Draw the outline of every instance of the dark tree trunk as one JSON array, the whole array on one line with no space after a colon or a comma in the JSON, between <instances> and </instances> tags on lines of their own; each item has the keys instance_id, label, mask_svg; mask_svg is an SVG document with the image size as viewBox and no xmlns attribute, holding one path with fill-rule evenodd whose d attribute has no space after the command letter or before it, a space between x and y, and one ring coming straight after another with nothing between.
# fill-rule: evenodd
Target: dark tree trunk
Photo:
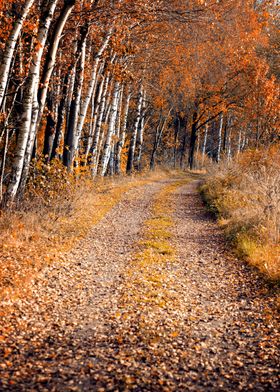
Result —
<instances>
[{"instance_id":1,"label":"dark tree trunk","mask_svg":"<svg viewBox=\"0 0 280 392\"><path fill-rule=\"evenodd\" d=\"M189 155L189 159L188 164L189 162L189 168L192 170L194 168L195 164L195 149L197 137L197 119L198 115L196 110L195 112L194 110L193 117L192 125L190 142Z\"/></svg>"}]
</instances>

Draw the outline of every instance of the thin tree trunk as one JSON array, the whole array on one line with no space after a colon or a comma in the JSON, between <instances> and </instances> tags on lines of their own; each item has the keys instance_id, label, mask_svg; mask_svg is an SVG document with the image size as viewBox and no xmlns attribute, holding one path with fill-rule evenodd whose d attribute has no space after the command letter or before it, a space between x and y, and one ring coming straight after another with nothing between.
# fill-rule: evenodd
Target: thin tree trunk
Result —
<instances>
[{"instance_id":1,"label":"thin tree trunk","mask_svg":"<svg viewBox=\"0 0 280 392\"><path fill-rule=\"evenodd\" d=\"M202 152L202 168L203 166L205 161L206 149L207 145L208 133L208 122L205 126L205 129L204 138Z\"/></svg>"},{"instance_id":2,"label":"thin tree trunk","mask_svg":"<svg viewBox=\"0 0 280 392\"><path fill-rule=\"evenodd\" d=\"M6 129L6 135L3 150L1 167L0 180L0 203L2 203L3 197L3 185L5 170L7 154L8 150L9 135L9 131L10 130Z\"/></svg>"},{"instance_id":3,"label":"thin tree trunk","mask_svg":"<svg viewBox=\"0 0 280 392\"><path fill-rule=\"evenodd\" d=\"M217 161L219 164L221 157L221 153L222 141L222 137L223 121L223 113L221 113L220 116L219 128L218 133L218 140L217 157Z\"/></svg>"},{"instance_id":4,"label":"thin tree trunk","mask_svg":"<svg viewBox=\"0 0 280 392\"><path fill-rule=\"evenodd\" d=\"M199 160L200 144L200 130L199 130L197 135L197 139L196 154L196 167L199 168Z\"/></svg>"},{"instance_id":5,"label":"thin tree trunk","mask_svg":"<svg viewBox=\"0 0 280 392\"><path fill-rule=\"evenodd\" d=\"M108 73L105 80L100 104L100 108L96 125L96 128L94 136L92 145L90 151L90 164L92 168L91 170L92 172L92 176L95 177L97 173L99 158L98 154L99 148L100 139L102 128L102 123L104 115L106 104L106 100L111 98L109 93L107 98L107 96L110 78L110 74Z\"/></svg>"},{"instance_id":6,"label":"thin tree trunk","mask_svg":"<svg viewBox=\"0 0 280 392\"><path fill-rule=\"evenodd\" d=\"M67 95L69 84L69 75L68 72L64 79L64 83L62 91L62 97L59 104L58 109L58 114L54 140L52 148L51 159L58 158L59 156L59 150L58 152L63 135L63 125L65 120L66 110L66 105Z\"/></svg>"},{"instance_id":7,"label":"thin tree trunk","mask_svg":"<svg viewBox=\"0 0 280 392\"><path fill-rule=\"evenodd\" d=\"M176 125L175 123L174 132L174 140L173 157L173 166L175 170L176 168L176 162L177 148L177 144L178 136L180 132L181 125L180 118L180 117L177 113Z\"/></svg>"},{"instance_id":8,"label":"thin tree trunk","mask_svg":"<svg viewBox=\"0 0 280 392\"><path fill-rule=\"evenodd\" d=\"M180 157L180 168L183 169L183 165L186 151L187 141L187 136L186 131L183 136L181 152Z\"/></svg>"},{"instance_id":9,"label":"thin tree trunk","mask_svg":"<svg viewBox=\"0 0 280 392\"><path fill-rule=\"evenodd\" d=\"M231 158L231 128L228 133L228 139L227 154L227 160L229 161Z\"/></svg>"},{"instance_id":10,"label":"thin tree trunk","mask_svg":"<svg viewBox=\"0 0 280 392\"><path fill-rule=\"evenodd\" d=\"M123 122L121 126L121 130L119 139L116 148L116 174L120 174L121 172L121 156L123 147L125 142L127 126L128 115L130 102L131 96L131 92L128 90L126 97L124 109Z\"/></svg>"},{"instance_id":11,"label":"thin tree trunk","mask_svg":"<svg viewBox=\"0 0 280 392\"><path fill-rule=\"evenodd\" d=\"M141 117L138 130L136 142L136 153L135 166L138 171L142 170L141 169L141 162L142 154L144 129L145 125L146 104L146 91L143 92L143 97L141 113Z\"/></svg>"},{"instance_id":12,"label":"thin tree trunk","mask_svg":"<svg viewBox=\"0 0 280 392\"><path fill-rule=\"evenodd\" d=\"M80 106L81 97L84 78L85 55L86 53L86 40L88 32L88 27L85 27L81 33L81 39L78 47L80 54L79 56L80 60L79 68L76 73L76 77L77 75L74 91L74 95L72 99L70 110L69 121L69 125L65 139L63 158L63 162L66 167L71 171L73 164L78 147L80 136L77 129L78 113Z\"/></svg>"},{"instance_id":13,"label":"thin tree trunk","mask_svg":"<svg viewBox=\"0 0 280 392\"><path fill-rule=\"evenodd\" d=\"M47 94L48 89L51 76L53 72L55 65L58 48L63 31L66 23L76 3L76 0L64 0L64 4L55 26L52 38L50 44L41 82L42 87L39 93L39 107L37 112L34 117L35 126L38 130L39 125L40 125L45 106Z\"/></svg>"},{"instance_id":14,"label":"thin tree trunk","mask_svg":"<svg viewBox=\"0 0 280 392\"><path fill-rule=\"evenodd\" d=\"M56 121L54 114L54 106L53 97L49 96L47 100L48 112L46 128L44 138L44 144L43 153L45 161L49 163L50 159L50 153L52 150L53 142L55 133Z\"/></svg>"},{"instance_id":15,"label":"thin tree trunk","mask_svg":"<svg viewBox=\"0 0 280 392\"><path fill-rule=\"evenodd\" d=\"M192 126L190 142L189 155L189 167L192 171L194 169L195 163L195 149L197 137L197 119L198 115L196 109L193 114Z\"/></svg>"},{"instance_id":16,"label":"thin tree trunk","mask_svg":"<svg viewBox=\"0 0 280 392\"><path fill-rule=\"evenodd\" d=\"M97 76L98 72L98 68L101 58L102 55L106 49L109 43L113 30L113 28L112 27L106 35L102 44L100 48L94 57L94 59L90 81L85 98L81 106L77 127L77 134L81 134L88 109L90 102L96 83Z\"/></svg>"},{"instance_id":17,"label":"thin tree trunk","mask_svg":"<svg viewBox=\"0 0 280 392\"><path fill-rule=\"evenodd\" d=\"M86 144L85 151L85 163L87 160L93 143L93 139L97 125L97 120L101 105L101 100L102 102L104 88L106 88L105 83L105 79L102 75L99 87L98 94L96 98L96 103L93 97L92 100L92 107L91 124L89 133Z\"/></svg>"},{"instance_id":18,"label":"thin tree trunk","mask_svg":"<svg viewBox=\"0 0 280 392\"><path fill-rule=\"evenodd\" d=\"M155 138L153 146L153 148L150 161L150 170L154 170L155 168L155 163L156 155L158 148L159 148L163 133L164 130L168 120L169 115L171 110L170 110L167 116L164 118L161 117L159 121L158 125L156 129Z\"/></svg>"},{"instance_id":19,"label":"thin tree trunk","mask_svg":"<svg viewBox=\"0 0 280 392\"><path fill-rule=\"evenodd\" d=\"M136 117L134 125L134 128L132 132L129 149L128 155L127 166L126 170L127 174L131 174L131 173L133 169L133 165L135 152L138 129L141 118L142 105L143 101L143 89L142 82L141 84L138 96L137 111Z\"/></svg>"},{"instance_id":20,"label":"thin tree trunk","mask_svg":"<svg viewBox=\"0 0 280 392\"><path fill-rule=\"evenodd\" d=\"M110 116L110 120L109 122L107 135L105 143L104 148L101 164L101 173L100 171L101 176L104 176L107 170L107 166L109 161L110 156L111 146L112 137L114 133L115 129L117 115L118 105L120 86L120 84L117 80L115 83L113 95L112 99L112 103Z\"/></svg>"},{"instance_id":21,"label":"thin tree trunk","mask_svg":"<svg viewBox=\"0 0 280 392\"><path fill-rule=\"evenodd\" d=\"M104 148L104 144L105 132L105 127L102 127L102 129L98 146L97 153L96 162L97 160L97 166L96 166L98 169L98 163L99 165L101 155ZM104 119L104 125L109 123L108 122L110 113L110 110L109 110ZM109 109L111 109L111 104L109 104ZM97 174L96 172L95 176Z\"/></svg>"}]
</instances>

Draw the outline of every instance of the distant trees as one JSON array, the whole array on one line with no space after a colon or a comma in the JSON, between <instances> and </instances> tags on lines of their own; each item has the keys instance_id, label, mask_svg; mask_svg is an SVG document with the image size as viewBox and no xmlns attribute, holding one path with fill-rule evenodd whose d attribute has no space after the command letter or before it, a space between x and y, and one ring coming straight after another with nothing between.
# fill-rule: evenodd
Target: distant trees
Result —
<instances>
[{"instance_id":1,"label":"distant trees","mask_svg":"<svg viewBox=\"0 0 280 392\"><path fill-rule=\"evenodd\" d=\"M145 161L153 169L158 161L195 167L197 155L201 156L200 163L204 165L206 154L218 162L224 156L230 157L248 147L276 141L279 136L279 75L275 58L277 50L277 18L273 8L260 5L256 8L253 2L229 1L210 3L198 1L166 1L149 2L142 0L131 1L85 0L44 0L37 2L26 0L13 0L0 6L1 39L0 94L0 146L1 152L0 189L3 206L9 204L24 194L32 161L42 160L46 166L60 160L70 173L87 169L92 177L119 174L123 171L131 173L142 168Z\"/></svg>"}]
</instances>

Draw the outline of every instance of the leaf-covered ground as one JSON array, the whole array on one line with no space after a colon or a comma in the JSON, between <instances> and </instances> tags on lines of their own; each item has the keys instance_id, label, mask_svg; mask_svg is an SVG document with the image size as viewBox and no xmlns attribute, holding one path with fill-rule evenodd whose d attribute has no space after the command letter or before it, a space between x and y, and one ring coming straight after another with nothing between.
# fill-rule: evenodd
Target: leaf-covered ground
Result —
<instances>
[{"instance_id":1,"label":"leaf-covered ground","mask_svg":"<svg viewBox=\"0 0 280 392\"><path fill-rule=\"evenodd\" d=\"M279 391L279 318L275 308L276 300L272 289L244 264L229 254L219 228L206 214L196 190L197 182L180 177L156 182L129 191L120 203L109 212L106 216L65 260L47 267L33 284L33 295L25 300L4 304L1 309L0 356L0 390L23 391L192 391Z\"/></svg>"}]
</instances>

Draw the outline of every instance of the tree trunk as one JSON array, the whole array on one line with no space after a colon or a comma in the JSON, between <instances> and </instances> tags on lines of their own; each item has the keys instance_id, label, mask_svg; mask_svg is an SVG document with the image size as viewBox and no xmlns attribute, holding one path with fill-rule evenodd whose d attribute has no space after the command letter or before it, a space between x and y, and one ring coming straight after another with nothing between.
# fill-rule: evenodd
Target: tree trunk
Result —
<instances>
[{"instance_id":1,"label":"tree trunk","mask_svg":"<svg viewBox=\"0 0 280 392\"><path fill-rule=\"evenodd\" d=\"M146 101L146 93L144 90L143 95L143 97L141 113L141 117L139 122L139 126L137 135L136 144L136 151L135 166L138 172L139 171L141 170L141 162L143 143L143 139L145 123Z\"/></svg>"},{"instance_id":2,"label":"tree trunk","mask_svg":"<svg viewBox=\"0 0 280 392\"><path fill-rule=\"evenodd\" d=\"M91 124L88 137L87 140L85 150L85 163L87 160L93 143L93 139L95 132L97 124L97 119L100 109L102 99L103 95L105 80L103 75L101 79L99 86L98 93L96 99L96 103L92 97L92 107Z\"/></svg>"},{"instance_id":3,"label":"tree trunk","mask_svg":"<svg viewBox=\"0 0 280 392\"><path fill-rule=\"evenodd\" d=\"M180 168L183 169L184 164L184 160L186 151L187 141L187 135L185 130L183 137L181 150L180 159Z\"/></svg>"},{"instance_id":4,"label":"tree trunk","mask_svg":"<svg viewBox=\"0 0 280 392\"><path fill-rule=\"evenodd\" d=\"M177 143L179 132L180 134L181 123L179 114L177 114L176 123L174 129L174 140L173 157L173 166L175 170L176 168L176 163L177 147Z\"/></svg>"},{"instance_id":5,"label":"tree trunk","mask_svg":"<svg viewBox=\"0 0 280 392\"><path fill-rule=\"evenodd\" d=\"M195 163L195 149L197 137L197 118L198 116L197 111L194 111L193 115L192 124L191 136L190 140L189 157L189 167L192 171L194 169Z\"/></svg>"},{"instance_id":6,"label":"tree trunk","mask_svg":"<svg viewBox=\"0 0 280 392\"><path fill-rule=\"evenodd\" d=\"M64 4L55 26L48 53L41 81L42 88L39 92L39 107L34 119L34 123L36 121L35 127L38 129L39 125L40 125L45 106L48 88L51 76L53 72L55 65L58 48L63 31L66 23L76 3L76 0L64 0Z\"/></svg>"},{"instance_id":7,"label":"tree trunk","mask_svg":"<svg viewBox=\"0 0 280 392\"><path fill-rule=\"evenodd\" d=\"M104 115L106 104L108 90L110 78L110 74L108 73L105 80L100 105L100 109L98 114L98 118L96 124L96 128L94 136L92 145L90 151L90 162L92 174L93 178L97 173L99 159L98 154L100 139L101 132L102 128L102 123ZM108 94L108 100L109 98L110 94L109 96Z\"/></svg>"},{"instance_id":8,"label":"tree trunk","mask_svg":"<svg viewBox=\"0 0 280 392\"><path fill-rule=\"evenodd\" d=\"M100 61L102 55L106 49L108 45L113 30L112 27L106 35L102 44L102 45L95 56L94 59L90 81L85 98L81 106L77 127L77 134L81 134L86 116L96 83L97 76L98 72L98 68Z\"/></svg>"},{"instance_id":9,"label":"tree trunk","mask_svg":"<svg viewBox=\"0 0 280 392\"><path fill-rule=\"evenodd\" d=\"M71 171L73 164L78 147L80 136L77 128L78 114L80 106L81 97L84 78L85 55L86 53L86 40L88 32L88 26L82 27L81 38L78 46L79 56L79 67L76 73L76 81L70 109L69 119L69 123L65 139L64 149L63 156L63 162L66 167Z\"/></svg>"},{"instance_id":10,"label":"tree trunk","mask_svg":"<svg viewBox=\"0 0 280 392\"><path fill-rule=\"evenodd\" d=\"M54 106L53 97L49 96L47 100L48 112L46 128L44 138L44 144L43 153L45 160L45 161L49 163L50 159L50 155L52 150L55 133L56 121L54 113Z\"/></svg>"},{"instance_id":11,"label":"tree trunk","mask_svg":"<svg viewBox=\"0 0 280 392\"><path fill-rule=\"evenodd\" d=\"M223 113L221 113L220 116L219 126L218 135L218 140L217 157L217 162L219 163L221 158L221 154L222 140L223 121Z\"/></svg>"},{"instance_id":12,"label":"tree trunk","mask_svg":"<svg viewBox=\"0 0 280 392\"><path fill-rule=\"evenodd\" d=\"M121 130L118 142L117 141L116 152L116 174L120 175L121 171L121 156L123 147L125 142L127 126L128 115L130 102L131 96L131 92L128 90L125 102L123 118L123 121L121 126Z\"/></svg>"},{"instance_id":13,"label":"tree trunk","mask_svg":"<svg viewBox=\"0 0 280 392\"><path fill-rule=\"evenodd\" d=\"M157 151L160 145L160 144L164 129L167 123L170 112L169 113L166 118L162 118L162 116L159 121L158 125L156 129L155 138L153 146L153 148L150 161L150 170L154 170L155 166L155 160Z\"/></svg>"},{"instance_id":14,"label":"tree trunk","mask_svg":"<svg viewBox=\"0 0 280 392\"><path fill-rule=\"evenodd\" d=\"M202 152L202 167L203 167L205 159L206 151L207 144L208 132L208 123L205 125L204 138Z\"/></svg>"},{"instance_id":15,"label":"tree trunk","mask_svg":"<svg viewBox=\"0 0 280 392\"><path fill-rule=\"evenodd\" d=\"M101 173L100 171L101 176L104 176L107 170L107 166L109 161L111 149L111 145L112 137L115 131L116 122L119 98L120 84L117 80L115 83L113 95L112 99L112 103L109 122L107 135L105 143L104 148L101 164Z\"/></svg>"},{"instance_id":16,"label":"tree trunk","mask_svg":"<svg viewBox=\"0 0 280 392\"><path fill-rule=\"evenodd\" d=\"M131 174L133 167L134 158L136 145L136 141L138 130L139 124L141 119L141 115L143 98L143 87L141 83L140 90L138 96L137 112L133 131L131 137L128 155L127 166L126 170L127 174Z\"/></svg>"}]
</instances>

